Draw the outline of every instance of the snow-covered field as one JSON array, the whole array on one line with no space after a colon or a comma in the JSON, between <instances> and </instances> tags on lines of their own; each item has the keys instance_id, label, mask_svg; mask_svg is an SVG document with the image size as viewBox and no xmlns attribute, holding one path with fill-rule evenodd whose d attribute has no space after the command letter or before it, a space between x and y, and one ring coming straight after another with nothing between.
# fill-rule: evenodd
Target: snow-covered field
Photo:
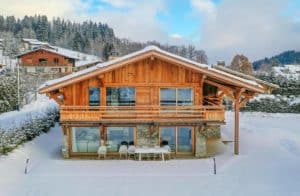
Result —
<instances>
[{"instance_id":1,"label":"snow-covered field","mask_svg":"<svg viewBox=\"0 0 300 196\"><path fill-rule=\"evenodd\" d=\"M294 196L300 195L300 114L241 113L240 156L234 156L232 142L224 146L224 153L216 156L217 166L217 175L213 175L213 159L192 159L186 160L178 159L165 162L157 161L108 160L104 161L96 160L63 160L60 155L61 132L58 125L48 133L44 134L7 155L0 158L0 195L7 196L63 196L70 195L74 196L91 195L121 196L132 195L170 195L174 196L199 195L233 195ZM226 139L232 139L233 131L233 113L228 112L227 117L227 125L223 126L222 133ZM27 175L24 175L24 164L27 156L31 157Z\"/></svg>"}]
</instances>

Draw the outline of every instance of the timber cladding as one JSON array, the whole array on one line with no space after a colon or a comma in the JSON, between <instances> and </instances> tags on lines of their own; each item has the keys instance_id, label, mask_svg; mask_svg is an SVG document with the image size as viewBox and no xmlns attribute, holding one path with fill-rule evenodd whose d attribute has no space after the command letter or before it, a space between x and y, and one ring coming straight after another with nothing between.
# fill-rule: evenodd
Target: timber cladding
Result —
<instances>
[{"instance_id":1,"label":"timber cladding","mask_svg":"<svg viewBox=\"0 0 300 196\"><path fill-rule=\"evenodd\" d=\"M101 105L105 106L106 104L105 95L106 87L122 87L129 86L136 87L136 105L159 105L159 88L166 87L170 87L193 88L194 96L194 105L201 105L202 101L202 85L203 85L201 73L193 71L189 69L160 60L156 58L154 59L148 58L118 68L114 70L103 73L95 77L66 86L59 90L65 95L64 105L84 106L88 106L88 101L89 97L88 92L88 87L100 87L101 101Z\"/></svg>"}]
</instances>

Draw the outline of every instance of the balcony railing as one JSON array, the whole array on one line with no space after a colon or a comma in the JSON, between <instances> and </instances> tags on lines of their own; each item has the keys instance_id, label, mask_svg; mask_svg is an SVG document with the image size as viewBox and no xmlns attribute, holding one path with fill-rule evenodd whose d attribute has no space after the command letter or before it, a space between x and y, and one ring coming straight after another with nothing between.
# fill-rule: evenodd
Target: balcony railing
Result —
<instances>
[{"instance_id":1,"label":"balcony railing","mask_svg":"<svg viewBox=\"0 0 300 196\"><path fill-rule=\"evenodd\" d=\"M225 111L223 106L61 106L60 111L60 118L61 122L78 121L106 122L170 122L177 121L184 122L205 120L206 121L224 121L224 115Z\"/></svg>"}]
</instances>

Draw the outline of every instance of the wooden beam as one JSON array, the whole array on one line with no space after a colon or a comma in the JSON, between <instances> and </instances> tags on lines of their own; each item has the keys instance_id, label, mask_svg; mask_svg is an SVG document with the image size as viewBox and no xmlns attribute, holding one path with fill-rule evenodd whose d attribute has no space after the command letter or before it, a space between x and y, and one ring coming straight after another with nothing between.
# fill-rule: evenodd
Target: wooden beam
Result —
<instances>
[{"instance_id":1,"label":"wooden beam","mask_svg":"<svg viewBox=\"0 0 300 196\"><path fill-rule=\"evenodd\" d=\"M59 96L63 96L64 98L64 94L59 92L60 93L47 93L47 96L55 100L59 105L63 105L63 101L57 97Z\"/></svg>"},{"instance_id":2,"label":"wooden beam","mask_svg":"<svg viewBox=\"0 0 300 196\"><path fill-rule=\"evenodd\" d=\"M239 153L239 111L240 107L239 107L241 95L244 90L242 89L237 89L234 94L235 96L234 106L235 112L235 116L234 133L234 154L238 155Z\"/></svg>"},{"instance_id":3,"label":"wooden beam","mask_svg":"<svg viewBox=\"0 0 300 196\"><path fill-rule=\"evenodd\" d=\"M235 100L233 93L234 90L236 90L229 87L223 85L216 82L215 82L208 80L203 81L208 84L219 88L219 90L220 90L225 93L227 97L233 101Z\"/></svg>"},{"instance_id":4,"label":"wooden beam","mask_svg":"<svg viewBox=\"0 0 300 196\"><path fill-rule=\"evenodd\" d=\"M239 104L239 108L243 107L250 99L254 97L254 95L250 96L248 95L246 96L241 100Z\"/></svg>"}]
</instances>

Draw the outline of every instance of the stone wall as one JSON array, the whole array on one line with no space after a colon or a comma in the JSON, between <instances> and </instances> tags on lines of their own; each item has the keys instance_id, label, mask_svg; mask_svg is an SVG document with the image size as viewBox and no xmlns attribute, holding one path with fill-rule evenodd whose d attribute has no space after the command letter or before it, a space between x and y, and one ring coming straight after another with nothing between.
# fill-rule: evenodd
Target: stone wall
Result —
<instances>
[{"instance_id":1,"label":"stone wall","mask_svg":"<svg viewBox=\"0 0 300 196\"><path fill-rule=\"evenodd\" d=\"M207 149L207 139L213 138L218 139L220 139L221 138L220 125L204 125L202 126L198 126L195 128L196 134L195 133L196 138L195 145L195 157L201 158L202 157L206 157L208 156Z\"/></svg>"},{"instance_id":2,"label":"stone wall","mask_svg":"<svg viewBox=\"0 0 300 196\"><path fill-rule=\"evenodd\" d=\"M62 156L65 158L69 158L69 152L68 145L69 147L68 143L68 139L67 135L63 135L62 144L62 150L61 148Z\"/></svg>"},{"instance_id":3,"label":"stone wall","mask_svg":"<svg viewBox=\"0 0 300 196\"><path fill-rule=\"evenodd\" d=\"M136 130L137 130L136 134L136 138L137 144L135 144L139 147L146 146L154 146L158 145L158 126L154 126L154 129L152 133L150 133L150 125L137 125Z\"/></svg>"}]
</instances>

